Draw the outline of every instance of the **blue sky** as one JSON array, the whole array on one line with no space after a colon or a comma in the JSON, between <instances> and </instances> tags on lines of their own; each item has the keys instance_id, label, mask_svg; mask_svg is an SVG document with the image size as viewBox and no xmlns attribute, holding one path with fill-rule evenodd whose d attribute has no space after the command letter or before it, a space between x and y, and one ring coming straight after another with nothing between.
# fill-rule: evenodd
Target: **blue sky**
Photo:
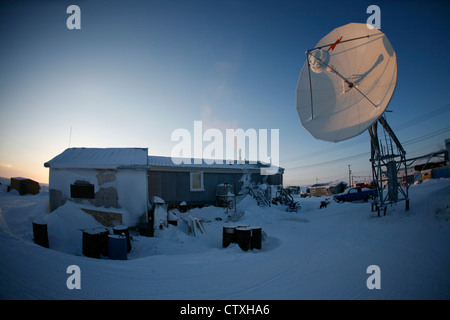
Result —
<instances>
[{"instance_id":1,"label":"blue sky","mask_svg":"<svg viewBox=\"0 0 450 320\"><path fill-rule=\"evenodd\" d=\"M348 178L348 164L356 176L366 176L370 174L368 133L337 144L316 140L302 127L296 111L295 91L299 74L305 60L305 51L311 48L332 29L351 22L365 23L369 16L366 12L368 5L375 4L381 8L381 29L388 37L397 53L398 65L398 84L388 109L387 119L405 145L408 157L414 157L443 147L444 139L449 138L450 94L448 77L450 73L449 52L450 48L448 16L450 5L445 1L226 1L222 0L208 1L22 1L2 1L0 5L0 38L2 45L0 60L0 177L25 176L44 182L48 182L48 171L42 164L69 147L80 147L148 147L150 155L169 155L175 143L170 140L171 134L177 128L193 129L194 120L202 120L205 128L280 129L280 165L286 168L285 184L301 185ZM81 30L68 30L66 8L73 3L81 8Z\"/></svg>"}]
</instances>

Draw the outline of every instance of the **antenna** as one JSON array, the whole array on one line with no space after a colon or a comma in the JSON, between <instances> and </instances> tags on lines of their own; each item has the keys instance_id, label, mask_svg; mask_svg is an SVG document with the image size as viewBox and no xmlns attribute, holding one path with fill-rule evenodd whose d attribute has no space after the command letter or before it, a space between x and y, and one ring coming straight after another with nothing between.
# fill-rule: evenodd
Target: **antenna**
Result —
<instances>
[{"instance_id":1,"label":"antenna","mask_svg":"<svg viewBox=\"0 0 450 320\"><path fill-rule=\"evenodd\" d=\"M297 111L303 126L316 138L322 140L336 142L348 139L358 135L364 131L383 114L390 100L395 89L397 78L397 64L395 51L386 36L380 31L376 29L369 30L366 24L358 23L351 23L335 29L319 41L315 48L307 50L305 63L300 73L297 88Z\"/></svg>"},{"instance_id":2,"label":"antenna","mask_svg":"<svg viewBox=\"0 0 450 320\"><path fill-rule=\"evenodd\" d=\"M71 145L72 128L72 125L70 128L69 139L69 149Z\"/></svg>"},{"instance_id":3,"label":"antenna","mask_svg":"<svg viewBox=\"0 0 450 320\"><path fill-rule=\"evenodd\" d=\"M300 73L296 92L297 98L296 105L298 114L303 127L316 139L333 142L337 142L352 138L368 130L371 138L371 152L372 174L375 188L374 193L374 203L379 215L382 208L386 213L386 204L399 201L398 193L403 194L409 209L408 184L398 182L397 171L404 164L406 173L406 152L383 116L394 92L397 81L397 60L395 51L384 33L375 28L369 29L365 23L350 23L333 30L320 40L314 48L306 51L306 60ZM381 124L385 133L386 144L384 151L377 133L377 123ZM388 198L384 196L387 181L389 185ZM349 164L349 182L351 185L351 172ZM397 145L397 153L394 152L393 144Z\"/></svg>"}]
</instances>

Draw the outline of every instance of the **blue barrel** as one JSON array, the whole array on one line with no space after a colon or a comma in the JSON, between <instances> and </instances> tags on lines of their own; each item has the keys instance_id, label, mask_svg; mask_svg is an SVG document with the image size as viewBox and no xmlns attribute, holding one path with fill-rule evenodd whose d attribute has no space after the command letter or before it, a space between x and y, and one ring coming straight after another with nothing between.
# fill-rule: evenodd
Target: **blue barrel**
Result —
<instances>
[{"instance_id":1,"label":"blue barrel","mask_svg":"<svg viewBox=\"0 0 450 320\"><path fill-rule=\"evenodd\" d=\"M127 260L127 238L120 235L108 235L108 253L109 259L118 260Z\"/></svg>"},{"instance_id":2,"label":"blue barrel","mask_svg":"<svg viewBox=\"0 0 450 320\"><path fill-rule=\"evenodd\" d=\"M119 225L114 227L113 228L113 234L120 235L124 234L126 236L127 242L127 252L129 253L131 250L132 249L131 244L130 235L128 226L123 225Z\"/></svg>"}]
</instances>

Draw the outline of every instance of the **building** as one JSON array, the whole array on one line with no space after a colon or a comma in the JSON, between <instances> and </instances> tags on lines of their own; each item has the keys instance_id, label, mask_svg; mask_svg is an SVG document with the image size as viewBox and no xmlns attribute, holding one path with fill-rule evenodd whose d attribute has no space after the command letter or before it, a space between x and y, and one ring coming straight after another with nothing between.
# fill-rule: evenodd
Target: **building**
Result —
<instances>
[{"instance_id":1,"label":"building","mask_svg":"<svg viewBox=\"0 0 450 320\"><path fill-rule=\"evenodd\" d=\"M40 191L40 187L39 183L33 180L26 178L19 177L15 177L10 179L10 186L8 190L12 190L14 189L18 191L20 195L24 195L28 194L35 195L39 193Z\"/></svg>"},{"instance_id":2,"label":"building","mask_svg":"<svg viewBox=\"0 0 450 320\"><path fill-rule=\"evenodd\" d=\"M339 182L326 183L320 184L316 184L309 187L311 196L332 196L335 194L341 193L346 189L347 185L347 183L342 181L337 181Z\"/></svg>"},{"instance_id":3,"label":"building","mask_svg":"<svg viewBox=\"0 0 450 320\"><path fill-rule=\"evenodd\" d=\"M123 224L132 225L136 224L142 216L147 213L148 193L147 186L148 150L144 148L70 148L43 165L49 169L49 205L51 212L69 200L85 205L85 210L105 225Z\"/></svg>"},{"instance_id":4,"label":"building","mask_svg":"<svg viewBox=\"0 0 450 320\"><path fill-rule=\"evenodd\" d=\"M270 165L260 163L236 162L217 163L204 160L184 159L178 164L174 163L170 157L148 156L148 148L70 148L43 165L49 169L49 195L50 211L54 210L68 201L74 201L85 206L83 210L92 215L99 221L105 225L123 224L134 225L147 219L148 204L154 196L161 198L169 205L178 205L184 200L188 206L216 205L217 186L225 183L232 184L237 192L253 183L258 184L265 183L270 186L276 186L273 190L282 188L284 168L277 168L275 174L269 175L265 174L265 170L270 169Z\"/></svg>"},{"instance_id":5,"label":"building","mask_svg":"<svg viewBox=\"0 0 450 320\"><path fill-rule=\"evenodd\" d=\"M445 160L448 162L450 162L450 139L446 139L445 141L446 151L445 156Z\"/></svg>"},{"instance_id":6,"label":"building","mask_svg":"<svg viewBox=\"0 0 450 320\"><path fill-rule=\"evenodd\" d=\"M218 163L201 159L178 159L181 164L175 164L171 157L153 156L149 156L148 185L150 200L153 196L157 196L165 200L168 205L176 205L183 201L189 206L216 205L216 196L217 186L221 184L231 184L235 189L235 193L238 193L250 183L266 183L270 186L282 186L284 169L278 168L277 173L272 175L265 175L263 171L271 166L259 162L254 164L247 162L228 162Z\"/></svg>"}]
</instances>

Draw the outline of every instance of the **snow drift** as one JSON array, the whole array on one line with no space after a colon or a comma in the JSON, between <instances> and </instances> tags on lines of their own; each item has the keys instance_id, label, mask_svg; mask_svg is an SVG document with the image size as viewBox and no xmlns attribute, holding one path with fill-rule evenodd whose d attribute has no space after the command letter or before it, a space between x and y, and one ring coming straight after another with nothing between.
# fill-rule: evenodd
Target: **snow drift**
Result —
<instances>
[{"instance_id":1,"label":"snow drift","mask_svg":"<svg viewBox=\"0 0 450 320\"><path fill-rule=\"evenodd\" d=\"M387 215L380 218L370 211L370 203L330 203L327 208L319 209L322 198L297 198L303 208L297 213L286 213L283 206L258 207L252 198L246 196L237 206L245 212L238 224L261 226L266 235L261 250L242 251L235 243L222 249L222 228L230 214L221 208L211 207L189 210L191 216L204 221L206 233L196 237L190 236L182 222L175 226L169 224L161 230L157 229L153 238L134 235L132 242L132 249L126 261L87 258L81 255L81 229L98 226L98 222L73 204L69 203L50 214L46 213L48 195L45 191L35 196L22 196L0 189L0 298L5 299L274 299L450 299L450 179L440 179L410 187L411 209L405 213L403 202L388 208ZM33 244L32 219L40 217L48 222L50 250ZM81 290L69 290L66 285L67 275L66 270L69 265L78 265L81 271ZM381 289L368 289L366 282L369 276L366 269L372 265L379 266L381 273Z\"/></svg>"}]
</instances>

